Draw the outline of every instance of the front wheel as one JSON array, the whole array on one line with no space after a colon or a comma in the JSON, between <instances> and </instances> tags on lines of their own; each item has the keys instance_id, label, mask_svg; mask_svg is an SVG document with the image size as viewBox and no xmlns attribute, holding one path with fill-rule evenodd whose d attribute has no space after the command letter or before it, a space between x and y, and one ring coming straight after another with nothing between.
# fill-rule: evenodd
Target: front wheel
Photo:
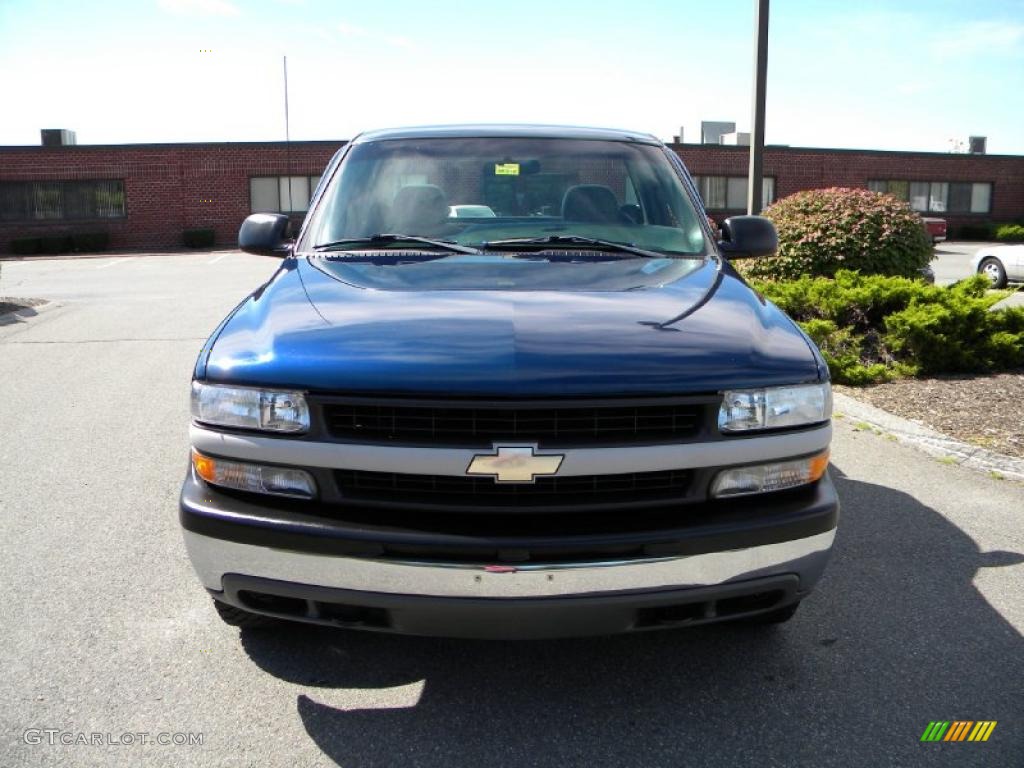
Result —
<instances>
[{"instance_id":1,"label":"front wheel","mask_svg":"<svg viewBox=\"0 0 1024 768\"><path fill-rule=\"evenodd\" d=\"M999 260L993 257L989 257L984 259L980 264L977 272L987 277L995 288L1001 288L1005 287L1007 280L1005 270L1003 266Z\"/></svg>"}]
</instances>

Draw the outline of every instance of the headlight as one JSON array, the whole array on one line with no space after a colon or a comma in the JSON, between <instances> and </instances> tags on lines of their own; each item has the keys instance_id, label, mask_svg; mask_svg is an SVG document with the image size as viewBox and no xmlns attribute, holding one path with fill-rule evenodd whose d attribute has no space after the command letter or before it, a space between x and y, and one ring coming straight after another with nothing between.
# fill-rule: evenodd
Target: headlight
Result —
<instances>
[{"instance_id":1,"label":"headlight","mask_svg":"<svg viewBox=\"0 0 1024 768\"><path fill-rule=\"evenodd\" d=\"M819 423L830 419L832 410L832 400L830 382L816 384L757 389L724 391L718 419L719 428L723 432L735 432L772 429Z\"/></svg>"},{"instance_id":2,"label":"headlight","mask_svg":"<svg viewBox=\"0 0 1024 768\"><path fill-rule=\"evenodd\" d=\"M209 457L192 449L192 462L195 472L205 481L214 485L240 490L273 495L308 499L316 497L316 487L312 476L303 470L245 463Z\"/></svg>"},{"instance_id":3,"label":"headlight","mask_svg":"<svg viewBox=\"0 0 1024 768\"><path fill-rule=\"evenodd\" d=\"M304 397L301 393L232 387L192 382L191 406L192 416L196 421L211 425L290 433L304 432L310 427L309 411Z\"/></svg>"},{"instance_id":4,"label":"headlight","mask_svg":"<svg viewBox=\"0 0 1024 768\"><path fill-rule=\"evenodd\" d=\"M812 457L730 469L720 472L712 483L711 494L712 498L746 495L788 489L816 481L825 473L829 459L829 452L825 451Z\"/></svg>"}]
</instances>

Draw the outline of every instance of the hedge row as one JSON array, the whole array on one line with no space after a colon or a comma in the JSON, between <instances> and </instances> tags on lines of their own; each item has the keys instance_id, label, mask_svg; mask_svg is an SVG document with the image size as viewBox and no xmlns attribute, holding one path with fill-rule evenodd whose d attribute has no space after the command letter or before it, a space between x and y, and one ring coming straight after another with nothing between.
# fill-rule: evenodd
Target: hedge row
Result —
<instances>
[{"instance_id":1,"label":"hedge row","mask_svg":"<svg viewBox=\"0 0 1024 768\"><path fill-rule=\"evenodd\" d=\"M995 234L995 239L999 241L1008 242L1019 242L1024 241L1024 225L1016 224L1007 224L996 227Z\"/></svg>"},{"instance_id":2,"label":"hedge row","mask_svg":"<svg viewBox=\"0 0 1024 768\"><path fill-rule=\"evenodd\" d=\"M962 225L955 229L955 235L957 239L972 240L994 240L1004 242L1024 242L1024 223L973 223Z\"/></svg>"},{"instance_id":3,"label":"hedge row","mask_svg":"<svg viewBox=\"0 0 1024 768\"><path fill-rule=\"evenodd\" d=\"M186 247L193 248L198 248L211 247L215 245L215 231L211 228L196 228L194 229L188 229L183 232L183 243Z\"/></svg>"},{"instance_id":4,"label":"hedge row","mask_svg":"<svg viewBox=\"0 0 1024 768\"><path fill-rule=\"evenodd\" d=\"M109 246L109 236L107 232L83 232L85 233L63 234L18 238L10 241L11 252L18 255L55 254L71 252L94 252L105 251Z\"/></svg>"},{"instance_id":5,"label":"hedge row","mask_svg":"<svg viewBox=\"0 0 1024 768\"><path fill-rule=\"evenodd\" d=\"M1010 293L1006 291L990 291L988 279L978 275L949 287L939 287L908 278L861 274L845 270L837 272L834 279L805 277L789 282L756 282L752 285L796 320L821 349L835 382L856 385L875 383L902 376L958 372L987 372L1024 368L1024 308L1016 307L990 311L991 307Z\"/></svg>"},{"instance_id":6,"label":"hedge row","mask_svg":"<svg viewBox=\"0 0 1024 768\"><path fill-rule=\"evenodd\" d=\"M98 252L107 250L109 246L109 234L105 232L82 232L84 233L59 234L18 238L9 241L11 252L17 255L58 254L73 252ZM213 228L197 228L184 230L181 240L186 247L195 248L213 247L216 243L215 232Z\"/></svg>"}]
</instances>

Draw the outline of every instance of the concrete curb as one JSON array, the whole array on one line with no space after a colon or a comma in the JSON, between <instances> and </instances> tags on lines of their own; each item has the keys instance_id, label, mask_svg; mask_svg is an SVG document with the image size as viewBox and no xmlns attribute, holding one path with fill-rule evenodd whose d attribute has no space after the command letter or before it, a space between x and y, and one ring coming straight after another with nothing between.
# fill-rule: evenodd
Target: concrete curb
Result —
<instances>
[{"instance_id":1,"label":"concrete curb","mask_svg":"<svg viewBox=\"0 0 1024 768\"><path fill-rule=\"evenodd\" d=\"M838 392L833 392L835 414L843 414L848 421L865 423L896 438L900 442L907 443L935 457L952 461L962 466L982 472L995 473L1013 480L1024 481L1024 460L998 453L954 439L920 423L896 415Z\"/></svg>"}]
</instances>

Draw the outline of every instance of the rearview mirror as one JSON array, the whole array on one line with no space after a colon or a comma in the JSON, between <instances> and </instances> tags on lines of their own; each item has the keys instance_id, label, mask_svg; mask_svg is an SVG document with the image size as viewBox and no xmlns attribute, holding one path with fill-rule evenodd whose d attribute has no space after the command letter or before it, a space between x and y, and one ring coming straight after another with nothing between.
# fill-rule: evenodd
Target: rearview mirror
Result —
<instances>
[{"instance_id":1,"label":"rearview mirror","mask_svg":"<svg viewBox=\"0 0 1024 768\"><path fill-rule=\"evenodd\" d=\"M284 214L257 213L247 217L241 226L238 238L239 248L245 252L260 255L276 256L283 258L291 254L292 241L287 238L289 218Z\"/></svg>"},{"instance_id":2,"label":"rearview mirror","mask_svg":"<svg viewBox=\"0 0 1024 768\"><path fill-rule=\"evenodd\" d=\"M718 243L719 248L723 255L730 259L773 255L778 250L778 235L773 223L769 219L759 216L735 216L725 220L722 226L723 240Z\"/></svg>"}]
</instances>

